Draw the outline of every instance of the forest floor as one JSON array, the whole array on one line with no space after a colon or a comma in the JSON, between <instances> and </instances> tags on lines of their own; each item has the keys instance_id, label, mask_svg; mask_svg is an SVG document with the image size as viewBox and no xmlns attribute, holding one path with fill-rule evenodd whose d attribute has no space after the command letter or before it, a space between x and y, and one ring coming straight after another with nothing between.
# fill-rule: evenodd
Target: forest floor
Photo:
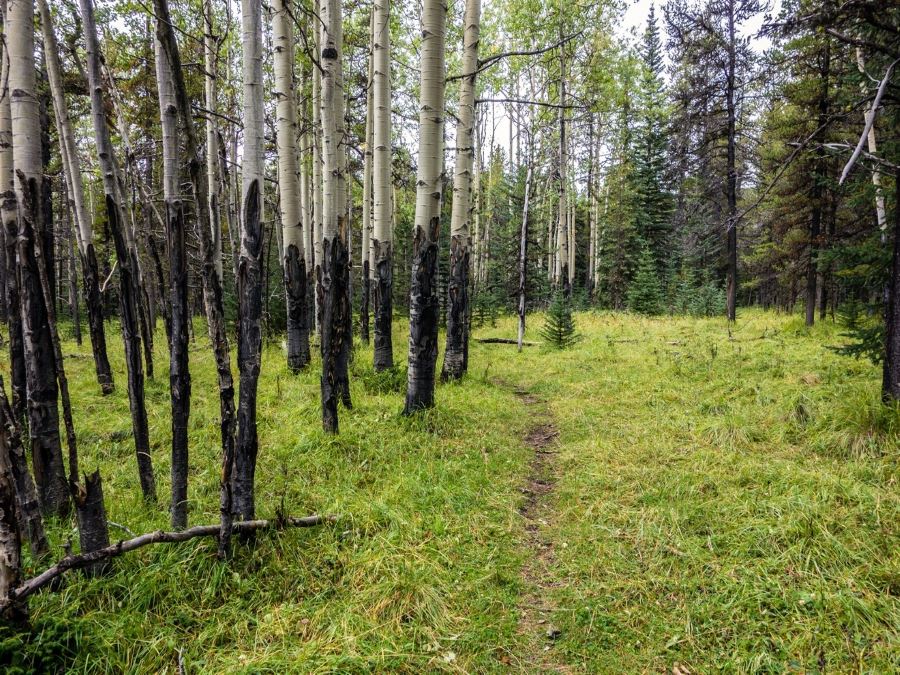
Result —
<instances>
[{"instance_id":1,"label":"forest floor","mask_svg":"<svg viewBox=\"0 0 900 675\"><path fill-rule=\"evenodd\" d=\"M566 352L473 342L468 376L460 383L438 385L435 410L403 419L404 372L374 374L370 348L358 348L352 368L353 411L342 411L340 436L320 432L317 365L299 377L288 374L279 341L266 346L260 385L257 514L270 518L281 506L289 515L336 514L338 522L321 527L260 534L253 546L238 546L230 564L217 562L213 540L147 548L117 560L112 575L98 580L71 574L62 588L31 597L32 633L0 632L0 669L93 672L176 672L180 660L186 672L670 672L888 672L900 670L900 412L879 406L879 368L832 351L843 339L829 321L807 331L799 318L747 310L730 332L721 319L644 318L612 313L582 313L576 319L584 340ZM112 323L107 326L117 390L103 398L94 383L89 345L64 344L84 470L101 469L109 519L137 533L167 527L170 420L164 335L156 340L156 376L146 384L160 506L142 504L133 452L120 335ZM219 469L218 406L212 357L198 321L191 359L192 380L190 523L217 522ZM75 533L73 521L49 525L55 556ZM506 317L474 335L514 337L516 321ZM396 322L394 340L397 362L405 362L406 322ZM542 317L529 316L529 335L535 335ZM28 576L48 564L28 559Z\"/></svg>"}]
</instances>

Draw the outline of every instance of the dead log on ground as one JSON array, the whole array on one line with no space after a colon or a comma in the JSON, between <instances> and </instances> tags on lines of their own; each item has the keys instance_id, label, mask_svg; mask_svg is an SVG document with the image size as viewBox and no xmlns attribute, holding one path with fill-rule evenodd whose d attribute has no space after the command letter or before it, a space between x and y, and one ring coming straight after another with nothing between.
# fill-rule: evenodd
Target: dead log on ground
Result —
<instances>
[{"instance_id":1,"label":"dead log on ground","mask_svg":"<svg viewBox=\"0 0 900 675\"><path fill-rule=\"evenodd\" d=\"M517 339L502 338L478 338L474 341L484 344L506 344L517 345L518 343ZM522 343L525 346L535 346L540 343L526 341Z\"/></svg>"},{"instance_id":2,"label":"dead log on ground","mask_svg":"<svg viewBox=\"0 0 900 675\"><path fill-rule=\"evenodd\" d=\"M110 559L152 544L163 543L177 543L200 537L219 537L220 524L195 526L181 531L154 531L86 553L66 556L40 574L26 581L10 592L8 597L0 600L0 616L11 603L20 602L46 586L69 570L90 567L99 561ZM295 527L311 527L337 520L335 516L312 515L304 517L287 517L268 520L256 520L235 522L232 527L232 535L244 534L267 529L281 529Z\"/></svg>"}]
</instances>

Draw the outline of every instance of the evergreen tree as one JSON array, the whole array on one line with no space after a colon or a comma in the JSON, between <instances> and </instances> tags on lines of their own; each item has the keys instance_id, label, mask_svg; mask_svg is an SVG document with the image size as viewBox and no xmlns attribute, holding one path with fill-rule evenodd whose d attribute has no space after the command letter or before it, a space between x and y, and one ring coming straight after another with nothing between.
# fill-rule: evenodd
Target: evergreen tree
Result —
<instances>
[{"instance_id":1,"label":"evergreen tree","mask_svg":"<svg viewBox=\"0 0 900 675\"><path fill-rule=\"evenodd\" d=\"M549 306L545 323L540 332L541 336L549 347L557 350L570 348L582 338L577 332L572 312L571 301L561 292L557 292Z\"/></svg>"},{"instance_id":2,"label":"evergreen tree","mask_svg":"<svg viewBox=\"0 0 900 675\"><path fill-rule=\"evenodd\" d=\"M658 270L662 273L669 251L671 200L665 181L666 163L668 151L665 130L668 115L664 82L662 78L663 64L659 30L654 5L651 4L642 46L639 51L641 72L638 79L637 96L638 115L636 120L633 156L634 169L632 177L636 194L637 209L635 215L635 223L639 234L650 248Z\"/></svg>"},{"instance_id":3,"label":"evergreen tree","mask_svg":"<svg viewBox=\"0 0 900 675\"><path fill-rule=\"evenodd\" d=\"M649 246L645 246L639 260L637 270L628 292L628 307L631 311L648 315L657 315L664 311L663 291L653 254Z\"/></svg>"}]
</instances>

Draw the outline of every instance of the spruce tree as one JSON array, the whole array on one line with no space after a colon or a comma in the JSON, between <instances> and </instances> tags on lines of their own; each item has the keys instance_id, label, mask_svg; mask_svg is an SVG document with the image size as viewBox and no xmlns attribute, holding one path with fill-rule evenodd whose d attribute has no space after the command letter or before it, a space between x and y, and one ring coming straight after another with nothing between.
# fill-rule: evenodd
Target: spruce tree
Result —
<instances>
[{"instance_id":1,"label":"spruce tree","mask_svg":"<svg viewBox=\"0 0 900 675\"><path fill-rule=\"evenodd\" d=\"M637 231L651 249L657 269L662 272L667 258L670 229L671 200L666 185L667 143L665 129L667 118L666 94L662 74L664 66L660 40L660 34L654 7L651 3L640 53L641 69L637 94L639 113L636 120L634 144L634 171L633 178L637 207L635 216Z\"/></svg>"},{"instance_id":2,"label":"spruce tree","mask_svg":"<svg viewBox=\"0 0 900 675\"><path fill-rule=\"evenodd\" d=\"M578 342L582 338L577 332L572 312L571 303L562 292L556 292L547 312L546 320L540 332L541 336L549 347L559 350L569 348Z\"/></svg>"},{"instance_id":3,"label":"spruce tree","mask_svg":"<svg viewBox=\"0 0 900 675\"><path fill-rule=\"evenodd\" d=\"M628 296L628 307L631 311L642 314L651 315L661 314L664 310L663 292L653 253L649 247L645 246L638 263L637 271L629 287Z\"/></svg>"}]
</instances>

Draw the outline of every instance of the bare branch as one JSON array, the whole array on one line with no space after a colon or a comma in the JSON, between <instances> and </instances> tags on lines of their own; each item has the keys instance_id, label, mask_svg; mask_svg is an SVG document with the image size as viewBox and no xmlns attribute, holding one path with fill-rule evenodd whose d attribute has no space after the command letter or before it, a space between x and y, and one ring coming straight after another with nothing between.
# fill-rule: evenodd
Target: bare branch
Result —
<instances>
[{"instance_id":1,"label":"bare branch","mask_svg":"<svg viewBox=\"0 0 900 675\"><path fill-rule=\"evenodd\" d=\"M843 170L839 182L841 186L858 158L867 139L874 122L880 103L892 74L894 68L900 60L900 57L889 65L882 80L872 105L870 114L866 116L866 124L855 149Z\"/></svg>"},{"instance_id":2,"label":"bare branch","mask_svg":"<svg viewBox=\"0 0 900 675\"><path fill-rule=\"evenodd\" d=\"M526 100L522 99L504 98L494 99L496 98L480 98L475 101L476 104L487 103L508 103L528 105L534 105L558 109L580 109L585 106L571 105L564 105L545 102Z\"/></svg>"},{"instance_id":3,"label":"bare branch","mask_svg":"<svg viewBox=\"0 0 900 675\"><path fill-rule=\"evenodd\" d=\"M496 64L499 60L515 56L531 56L540 55L553 50L564 45L570 41L582 35L583 31L578 32L564 37L555 43L546 47L533 50L515 50L496 54L479 61L479 67L472 73L464 73L447 77L446 82L454 81L468 77L473 77Z\"/></svg>"},{"instance_id":4,"label":"bare branch","mask_svg":"<svg viewBox=\"0 0 900 675\"><path fill-rule=\"evenodd\" d=\"M157 531L143 534L87 553L65 556L54 565L38 575L26 581L10 593L9 597L0 601L0 614L11 603L21 601L46 586L69 570L85 568L99 561L116 557L152 544L163 543L177 543L200 537L218 537L220 532L220 524L195 526L181 531ZM312 527L337 520L335 516L312 515L304 517L286 517L269 520L258 520L234 522L231 535L243 534L268 529L282 529L292 527Z\"/></svg>"}]
</instances>

